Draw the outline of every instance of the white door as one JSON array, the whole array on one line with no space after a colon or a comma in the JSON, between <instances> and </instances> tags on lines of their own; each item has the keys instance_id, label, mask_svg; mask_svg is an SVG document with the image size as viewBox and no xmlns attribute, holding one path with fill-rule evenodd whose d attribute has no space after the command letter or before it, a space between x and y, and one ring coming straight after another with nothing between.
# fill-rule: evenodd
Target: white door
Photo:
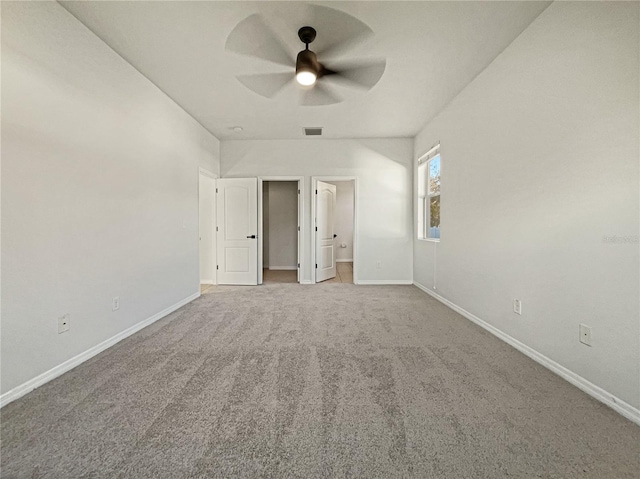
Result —
<instances>
[{"instance_id":1,"label":"white door","mask_svg":"<svg viewBox=\"0 0 640 479\"><path fill-rule=\"evenodd\" d=\"M334 221L336 201L336 186L318 180L316 194L316 282L320 282L336 277Z\"/></svg>"},{"instance_id":2,"label":"white door","mask_svg":"<svg viewBox=\"0 0 640 479\"><path fill-rule=\"evenodd\" d=\"M214 220L215 216L215 181L213 177L207 174L199 173L199 236L200 280L200 284L215 284L215 279L216 275L215 248Z\"/></svg>"},{"instance_id":3,"label":"white door","mask_svg":"<svg viewBox=\"0 0 640 479\"><path fill-rule=\"evenodd\" d=\"M217 179L217 220L218 226L217 239L218 251L217 260L218 264L217 277L218 284L257 285L258 271L257 210L258 206L257 195L257 178L252 178Z\"/></svg>"},{"instance_id":4,"label":"white door","mask_svg":"<svg viewBox=\"0 0 640 479\"><path fill-rule=\"evenodd\" d=\"M301 200L302 200L301 191L301 185L299 180L297 184L298 190L297 190L298 194L297 198L298 202L298 206L297 235L297 282L300 283L301 279L301 237L302 219L301 215L303 210Z\"/></svg>"}]
</instances>

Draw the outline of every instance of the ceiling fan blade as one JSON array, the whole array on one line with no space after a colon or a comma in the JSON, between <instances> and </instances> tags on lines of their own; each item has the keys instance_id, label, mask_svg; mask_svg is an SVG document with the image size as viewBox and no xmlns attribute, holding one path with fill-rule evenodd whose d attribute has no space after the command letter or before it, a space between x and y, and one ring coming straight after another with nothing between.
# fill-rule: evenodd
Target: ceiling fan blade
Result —
<instances>
[{"instance_id":1,"label":"ceiling fan blade","mask_svg":"<svg viewBox=\"0 0 640 479\"><path fill-rule=\"evenodd\" d=\"M320 58L336 58L353 49L365 42L373 35L372 29L367 25L358 19L342 11L333 8L310 4L308 16L308 24L314 26L318 33L317 39L314 43L315 51Z\"/></svg>"},{"instance_id":2,"label":"ceiling fan blade","mask_svg":"<svg viewBox=\"0 0 640 479\"><path fill-rule=\"evenodd\" d=\"M312 87L301 91L300 100L300 104L306 106L312 106L329 105L341 102L343 99L336 94L332 89L319 82Z\"/></svg>"},{"instance_id":3,"label":"ceiling fan blade","mask_svg":"<svg viewBox=\"0 0 640 479\"><path fill-rule=\"evenodd\" d=\"M243 85L261 96L268 98L272 98L290 82L294 79L294 72L285 72L283 73L269 73L261 74L239 75L236 77Z\"/></svg>"},{"instance_id":4,"label":"ceiling fan blade","mask_svg":"<svg viewBox=\"0 0 640 479\"><path fill-rule=\"evenodd\" d=\"M352 63L343 67L336 66L332 67L323 67L321 73L322 77L348 87L353 87L368 90L377 84L382 76L386 68L386 60L380 59L376 60Z\"/></svg>"},{"instance_id":5,"label":"ceiling fan blade","mask_svg":"<svg viewBox=\"0 0 640 479\"><path fill-rule=\"evenodd\" d=\"M253 14L240 22L231 32L227 38L225 49L238 54L255 57L278 64L289 66L293 65L294 61L292 56L285 45L281 40L268 26L260 14Z\"/></svg>"}]
</instances>

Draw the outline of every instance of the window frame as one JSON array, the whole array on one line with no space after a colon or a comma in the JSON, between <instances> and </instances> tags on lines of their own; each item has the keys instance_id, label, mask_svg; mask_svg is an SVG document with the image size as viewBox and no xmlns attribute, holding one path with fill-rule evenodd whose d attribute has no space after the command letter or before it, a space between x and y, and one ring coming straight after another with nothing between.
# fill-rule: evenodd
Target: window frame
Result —
<instances>
[{"instance_id":1,"label":"window frame","mask_svg":"<svg viewBox=\"0 0 640 479\"><path fill-rule=\"evenodd\" d=\"M439 142L418 158L416 171L417 175L416 206L417 206L416 215L416 219L417 239L421 241L436 242L440 242L441 238L429 236L430 212L430 206L431 198L440 197L440 208L441 206L441 195L442 191L441 182L438 194L429 193L429 183L431 162L439 157L440 165L440 179L442 176L442 160L440 150L440 144ZM420 176L421 168L424 168L424 175ZM422 187L424 190L424 195L419 194Z\"/></svg>"}]
</instances>

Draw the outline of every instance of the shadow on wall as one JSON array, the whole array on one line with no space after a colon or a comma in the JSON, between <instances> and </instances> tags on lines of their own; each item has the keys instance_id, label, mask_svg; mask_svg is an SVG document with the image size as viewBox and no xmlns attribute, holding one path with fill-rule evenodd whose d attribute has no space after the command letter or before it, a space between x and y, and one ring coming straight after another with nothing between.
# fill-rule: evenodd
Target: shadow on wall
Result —
<instances>
[{"instance_id":1,"label":"shadow on wall","mask_svg":"<svg viewBox=\"0 0 640 479\"><path fill-rule=\"evenodd\" d=\"M397 157L397 153L388 142L372 139L361 139L356 141L364 147L367 151L375 154L374 157L378 157L384 159L386 162L391 161L403 167L403 169L411 169L412 165L411 163L407 164L406 160Z\"/></svg>"}]
</instances>

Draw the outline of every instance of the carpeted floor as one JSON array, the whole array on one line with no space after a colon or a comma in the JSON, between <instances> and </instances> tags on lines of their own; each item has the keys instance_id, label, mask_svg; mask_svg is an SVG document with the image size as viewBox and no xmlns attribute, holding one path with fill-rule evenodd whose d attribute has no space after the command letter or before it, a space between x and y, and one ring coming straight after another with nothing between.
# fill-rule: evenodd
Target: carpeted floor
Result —
<instances>
[{"instance_id":1,"label":"carpeted floor","mask_svg":"<svg viewBox=\"0 0 640 479\"><path fill-rule=\"evenodd\" d=\"M55 380L2 409L2 478L137 478L230 477L493 478L637 478L640 470L640 428L639 428L412 286L381 286L272 284L259 287L210 287L201 298Z\"/></svg>"}]
</instances>

